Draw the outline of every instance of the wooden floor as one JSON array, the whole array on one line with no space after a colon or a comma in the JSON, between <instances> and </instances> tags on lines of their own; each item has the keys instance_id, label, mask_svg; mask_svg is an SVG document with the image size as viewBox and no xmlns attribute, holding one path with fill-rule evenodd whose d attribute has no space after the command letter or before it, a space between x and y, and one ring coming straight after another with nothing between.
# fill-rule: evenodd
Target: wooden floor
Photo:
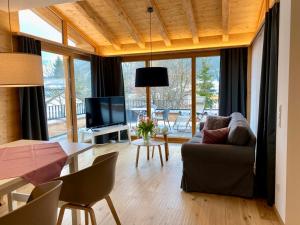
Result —
<instances>
[{"instance_id":1,"label":"wooden floor","mask_svg":"<svg viewBox=\"0 0 300 225\"><path fill-rule=\"evenodd\" d=\"M182 165L180 153L180 144L170 144L170 158L161 169L158 152L155 152L154 159L146 160L146 151L142 149L140 156L139 169L135 168L136 147L127 143L120 143L118 144L110 144L98 147L91 151L87 152L80 157L80 167L83 168L91 164L94 157L98 155L113 151L120 151L117 165L116 182L111 197L123 225L278 225L280 224L272 208L268 207L262 200L252 200L233 197L215 195L198 193L185 193L180 188L180 183L182 171ZM115 225L114 220L105 201L97 203L94 207L98 225ZM68 212L63 222L65 225L70 224L70 213Z\"/></svg>"}]
</instances>

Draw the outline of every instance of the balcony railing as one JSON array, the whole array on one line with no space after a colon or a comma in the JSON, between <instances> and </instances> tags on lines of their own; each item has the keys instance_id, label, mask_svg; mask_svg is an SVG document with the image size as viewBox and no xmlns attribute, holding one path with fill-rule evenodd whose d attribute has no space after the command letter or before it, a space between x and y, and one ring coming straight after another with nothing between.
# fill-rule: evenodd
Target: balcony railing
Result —
<instances>
[{"instance_id":1,"label":"balcony railing","mask_svg":"<svg viewBox=\"0 0 300 225\"><path fill-rule=\"evenodd\" d=\"M48 105L47 108L47 119L50 120L54 120L64 118L66 117L66 108L64 104L62 105ZM76 111L77 115L80 115L85 114L85 104L83 103L77 103L76 106Z\"/></svg>"},{"instance_id":2,"label":"balcony railing","mask_svg":"<svg viewBox=\"0 0 300 225\"><path fill-rule=\"evenodd\" d=\"M183 110L191 110L191 100L189 99L186 99L182 100L153 100L153 104L157 107L158 111L160 109ZM66 117L66 108L64 104L62 105L48 105L47 108L47 118L48 120L52 120L61 119ZM128 109L135 108L141 108L146 107L146 101L144 100L135 100L137 99L132 100L128 99L130 100L126 100L126 106ZM76 106L76 111L77 115L81 115L85 114L85 104L83 103L77 103ZM217 113L218 109L206 109L205 111L215 114Z\"/></svg>"}]
</instances>

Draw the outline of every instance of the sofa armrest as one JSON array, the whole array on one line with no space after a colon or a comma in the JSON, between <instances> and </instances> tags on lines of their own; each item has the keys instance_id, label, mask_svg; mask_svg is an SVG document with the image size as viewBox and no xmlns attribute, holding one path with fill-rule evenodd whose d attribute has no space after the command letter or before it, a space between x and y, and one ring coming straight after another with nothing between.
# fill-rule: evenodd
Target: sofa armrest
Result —
<instances>
[{"instance_id":1,"label":"sofa armrest","mask_svg":"<svg viewBox=\"0 0 300 225\"><path fill-rule=\"evenodd\" d=\"M206 162L217 163L231 163L250 164L254 164L255 158L255 152L253 148L248 146L225 145L219 144L212 144L190 143L185 143L182 145L181 152L183 161L196 161L200 163L203 162L208 163Z\"/></svg>"}]
</instances>

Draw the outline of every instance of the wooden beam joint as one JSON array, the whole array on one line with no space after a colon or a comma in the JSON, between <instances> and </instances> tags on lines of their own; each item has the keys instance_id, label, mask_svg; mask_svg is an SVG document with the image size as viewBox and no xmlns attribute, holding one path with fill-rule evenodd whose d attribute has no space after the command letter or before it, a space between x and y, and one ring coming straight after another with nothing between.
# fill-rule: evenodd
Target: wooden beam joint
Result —
<instances>
[{"instance_id":1,"label":"wooden beam joint","mask_svg":"<svg viewBox=\"0 0 300 225\"><path fill-rule=\"evenodd\" d=\"M102 34L107 41L117 50L121 50L121 46L120 44L115 38L109 29L104 23L99 16L94 10L90 4L86 1L79 1L75 3L77 7L76 7L93 25L97 30L98 32Z\"/></svg>"},{"instance_id":2,"label":"wooden beam joint","mask_svg":"<svg viewBox=\"0 0 300 225\"><path fill-rule=\"evenodd\" d=\"M119 18L122 23L124 24L131 36L135 41L139 47L144 49L146 47L142 37L138 31L136 27L125 11L123 7L119 1L115 0L104 0L108 6L112 9Z\"/></svg>"},{"instance_id":3,"label":"wooden beam joint","mask_svg":"<svg viewBox=\"0 0 300 225\"><path fill-rule=\"evenodd\" d=\"M192 39L194 44L198 44L199 43L199 39L198 30L195 18L193 9L192 2L191 0L182 0L182 4L187 18L188 20L189 25L192 35Z\"/></svg>"}]
</instances>

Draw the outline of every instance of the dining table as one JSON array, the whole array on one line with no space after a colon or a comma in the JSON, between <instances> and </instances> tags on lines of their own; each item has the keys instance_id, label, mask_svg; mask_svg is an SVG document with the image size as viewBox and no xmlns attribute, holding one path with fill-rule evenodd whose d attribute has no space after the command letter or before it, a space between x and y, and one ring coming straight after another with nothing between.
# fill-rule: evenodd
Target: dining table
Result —
<instances>
[{"instance_id":1,"label":"dining table","mask_svg":"<svg viewBox=\"0 0 300 225\"><path fill-rule=\"evenodd\" d=\"M16 205L14 204L18 201L22 202L26 202L28 198L28 194L19 193L15 191L28 183L30 183L22 177L14 177L12 178L4 179L0 180L0 197L7 195L7 199L8 209L9 212L13 211ZM59 141L60 146L67 156L67 160L65 165L69 165L69 173L73 173L78 171L78 156L82 153L86 152L86 151L91 149L95 146L93 144L83 143L76 143L66 141ZM18 140L12 142L0 145L0 150L9 147L15 147L22 146L39 144L46 143L54 143L51 141L25 140ZM76 225L80 224L81 219L80 218L80 212L76 210L72 210L72 225Z\"/></svg>"}]
</instances>

